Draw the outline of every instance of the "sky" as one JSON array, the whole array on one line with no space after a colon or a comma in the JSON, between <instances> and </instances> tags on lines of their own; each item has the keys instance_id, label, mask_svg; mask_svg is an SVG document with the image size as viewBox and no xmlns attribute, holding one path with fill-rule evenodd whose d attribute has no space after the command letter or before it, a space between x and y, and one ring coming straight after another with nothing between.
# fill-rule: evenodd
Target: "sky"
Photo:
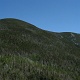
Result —
<instances>
[{"instance_id":1,"label":"sky","mask_svg":"<svg viewBox=\"0 0 80 80\"><path fill-rule=\"evenodd\" d=\"M39 28L50 31L55 32L73 32L80 33L80 0L0 0L0 19L7 18L14 18L22 20L30 23L38 27Z\"/></svg>"}]
</instances>

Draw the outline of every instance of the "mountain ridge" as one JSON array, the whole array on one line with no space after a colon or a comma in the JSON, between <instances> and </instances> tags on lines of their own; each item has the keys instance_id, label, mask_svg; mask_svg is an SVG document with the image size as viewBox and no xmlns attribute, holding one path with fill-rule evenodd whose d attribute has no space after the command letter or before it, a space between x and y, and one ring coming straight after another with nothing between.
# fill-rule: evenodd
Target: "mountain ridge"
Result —
<instances>
[{"instance_id":1,"label":"mountain ridge","mask_svg":"<svg viewBox=\"0 0 80 80\"><path fill-rule=\"evenodd\" d=\"M13 20L18 21L25 23L27 23L31 25L36 27L37 28L39 27L37 27L34 25L23 20L15 18L2 18L4 19L0 19L1 20L5 20L9 21ZM80 33L72 32L54 32L57 33L71 33L80 34ZM54 33L53 32L53 31L43 30L46 31ZM39 28L40 29L42 30L44 29Z\"/></svg>"}]
</instances>

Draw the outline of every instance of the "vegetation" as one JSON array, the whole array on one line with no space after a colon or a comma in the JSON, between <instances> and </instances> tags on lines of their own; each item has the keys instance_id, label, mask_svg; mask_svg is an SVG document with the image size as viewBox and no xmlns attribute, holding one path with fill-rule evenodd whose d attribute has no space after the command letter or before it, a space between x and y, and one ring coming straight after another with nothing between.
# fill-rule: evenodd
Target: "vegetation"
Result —
<instances>
[{"instance_id":1,"label":"vegetation","mask_svg":"<svg viewBox=\"0 0 80 80\"><path fill-rule=\"evenodd\" d=\"M40 29L33 25L23 21L15 19L8 18L6 19L1 19L0 22L0 80L80 80L80 34L69 32L58 33L56 32L51 32Z\"/></svg>"}]
</instances>

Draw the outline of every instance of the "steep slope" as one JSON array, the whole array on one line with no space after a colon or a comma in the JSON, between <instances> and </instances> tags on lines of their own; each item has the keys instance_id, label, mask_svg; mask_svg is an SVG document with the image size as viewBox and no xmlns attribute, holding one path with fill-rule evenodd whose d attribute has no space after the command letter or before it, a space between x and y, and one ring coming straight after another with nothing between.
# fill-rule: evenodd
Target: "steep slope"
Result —
<instances>
[{"instance_id":1,"label":"steep slope","mask_svg":"<svg viewBox=\"0 0 80 80\"><path fill-rule=\"evenodd\" d=\"M1 19L0 22L0 80L15 80L13 79L20 80L80 80L80 34L69 32L58 33L56 32L51 32L40 29L35 26L31 24L17 19L8 18L6 19Z\"/></svg>"}]
</instances>

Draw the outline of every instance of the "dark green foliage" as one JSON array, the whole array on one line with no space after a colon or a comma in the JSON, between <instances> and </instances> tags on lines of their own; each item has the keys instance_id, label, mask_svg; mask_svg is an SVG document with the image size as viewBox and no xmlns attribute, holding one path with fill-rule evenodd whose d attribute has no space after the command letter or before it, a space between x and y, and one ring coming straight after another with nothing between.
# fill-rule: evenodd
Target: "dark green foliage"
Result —
<instances>
[{"instance_id":1,"label":"dark green foliage","mask_svg":"<svg viewBox=\"0 0 80 80\"><path fill-rule=\"evenodd\" d=\"M0 80L80 80L80 34L73 33L69 32L59 33L42 30L36 27L35 26L20 20L9 18L11 19L1 19L0 22Z\"/></svg>"}]
</instances>

